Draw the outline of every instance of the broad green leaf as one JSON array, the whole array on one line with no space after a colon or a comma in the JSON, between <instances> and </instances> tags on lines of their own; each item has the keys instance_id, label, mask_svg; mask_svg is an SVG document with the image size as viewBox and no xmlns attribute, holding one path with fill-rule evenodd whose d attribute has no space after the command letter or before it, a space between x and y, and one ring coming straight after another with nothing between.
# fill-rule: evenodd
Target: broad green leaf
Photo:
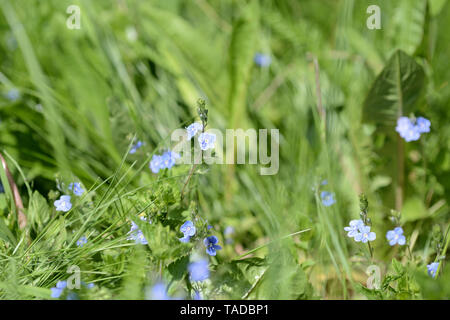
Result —
<instances>
[{"instance_id":1,"label":"broad green leaf","mask_svg":"<svg viewBox=\"0 0 450 320\"><path fill-rule=\"evenodd\" d=\"M404 115L408 115L413 111L422 89L424 86L424 81L425 75L422 67L416 63L414 59L399 49L394 53L381 73L376 79L371 88L364 103L363 118L364 122L373 122L383 127L388 127L390 131L394 132L395 123L398 117Z\"/></svg>"}]
</instances>

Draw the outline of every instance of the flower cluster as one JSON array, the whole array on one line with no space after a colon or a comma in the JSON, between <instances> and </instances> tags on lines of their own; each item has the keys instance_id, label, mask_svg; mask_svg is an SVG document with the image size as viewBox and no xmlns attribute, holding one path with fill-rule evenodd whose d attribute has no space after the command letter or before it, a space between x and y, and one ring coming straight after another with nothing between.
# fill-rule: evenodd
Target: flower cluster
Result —
<instances>
[{"instance_id":1,"label":"flower cluster","mask_svg":"<svg viewBox=\"0 0 450 320\"><path fill-rule=\"evenodd\" d=\"M404 235L403 234L403 230L401 227L397 227L393 230L391 230L387 232L386 237L389 242L390 245L393 246L397 244L401 245L405 245L406 243L406 239Z\"/></svg>"},{"instance_id":2,"label":"flower cluster","mask_svg":"<svg viewBox=\"0 0 450 320\"><path fill-rule=\"evenodd\" d=\"M144 244L144 245L148 244L148 242L145 237L143 233L135 222L131 221L132 226L129 232L129 237L128 235L127 240L134 240L136 244ZM148 220L144 217L140 217L140 218L142 221L146 221ZM149 223L151 223L150 220Z\"/></svg>"},{"instance_id":3,"label":"flower cluster","mask_svg":"<svg viewBox=\"0 0 450 320\"><path fill-rule=\"evenodd\" d=\"M418 141L422 133L430 132L430 128L431 122L427 119L422 117L418 117L413 123L409 117L400 117L397 121L397 125L395 129L405 141L409 142L412 141Z\"/></svg>"},{"instance_id":4,"label":"flower cluster","mask_svg":"<svg viewBox=\"0 0 450 320\"><path fill-rule=\"evenodd\" d=\"M189 242L190 238L195 235L196 231L196 229L192 221L187 221L180 227L180 231L185 235L183 237L179 239L180 241L185 243Z\"/></svg>"},{"instance_id":5,"label":"flower cluster","mask_svg":"<svg viewBox=\"0 0 450 320\"><path fill-rule=\"evenodd\" d=\"M169 150L167 151L161 155L154 155L150 163L150 168L153 173L157 173L161 170L166 169L170 169L175 165L176 161L181 156L177 153Z\"/></svg>"},{"instance_id":6,"label":"flower cluster","mask_svg":"<svg viewBox=\"0 0 450 320\"><path fill-rule=\"evenodd\" d=\"M347 236L353 238L357 242L361 242L366 243L369 241L373 241L377 238L375 232L370 232L371 228L370 226L366 226L362 220L351 220L349 226L344 228L344 230L348 232Z\"/></svg>"},{"instance_id":7,"label":"flower cluster","mask_svg":"<svg viewBox=\"0 0 450 320\"><path fill-rule=\"evenodd\" d=\"M215 135L211 133L203 132L204 128L203 124L196 122L194 122L186 128L187 134L187 139L189 140L193 138L198 132L202 132L198 136L198 140L201 150L206 151L204 150L212 149L215 147L216 135Z\"/></svg>"}]
</instances>

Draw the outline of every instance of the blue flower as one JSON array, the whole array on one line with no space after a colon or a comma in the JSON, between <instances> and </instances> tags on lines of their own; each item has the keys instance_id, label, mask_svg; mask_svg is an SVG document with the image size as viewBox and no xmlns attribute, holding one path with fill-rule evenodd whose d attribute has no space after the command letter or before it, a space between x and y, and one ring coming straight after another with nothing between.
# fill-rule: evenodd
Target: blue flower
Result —
<instances>
[{"instance_id":1,"label":"blue flower","mask_svg":"<svg viewBox=\"0 0 450 320\"><path fill-rule=\"evenodd\" d=\"M187 221L180 227L180 231L184 234L184 237L179 239L182 242L189 242L190 238L191 237L195 235L196 231L196 229L192 221Z\"/></svg>"},{"instance_id":2,"label":"blue flower","mask_svg":"<svg viewBox=\"0 0 450 320\"><path fill-rule=\"evenodd\" d=\"M69 190L73 191L73 192L76 196L80 196L84 193L84 189L82 188L81 183L77 182L75 183L70 183L68 189L69 187Z\"/></svg>"},{"instance_id":3,"label":"blue flower","mask_svg":"<svg viewBox=\"0 0 450 320\"><path fill-rule=\"evenodd\" d=\"M366 243L369 241L373 241L376 239L376 235L375 233L370 231L371 227L369 226L364 226L360 228L360 233L356 234L354 238L356 242L360 242Z\"/></svg>"},{"instance_id":4,"label":"blue flower","mask_svg":"<svg viewBox=\"0 0 450 320\"><path fill-rule=\"evenodd\" d=\"M148 242L145 237L143 233L139 228L135 222L131 221L132 226L129 232L129 237L127 237L127 240L134 240L136 244L141 244L145 245L149 243ZM145 217L140 217L141 220L146 221L147 221Z\"/></svg>"},{"instance_id":5,"label":"blue flower","mask_svg":"<svg viewBox=\"0 0 450 320\"><path fill-rule=\"evenodd\" d=\"M428 273L431 277L435 278L436 276L437 271L439 264L439 262L434 262L428 265L427 266Z\"/></svg>"},{"instance_id":6,"label":"blue flower","mask_svg":"<svg viewBox=\"0 0 450 320\"><path fill-rule=\"evenodd\" d=\"M67 286L67 281L58 281L56 285L56 287L51 288L51 297L54 298L59 298L63 292L64 290Z\"/></svg>"},{"instance_id":7,"label":"blue flower","mask_svg":"<svg viewBox=\"0 0 450 320\"><path fill-rule=\"evenodd\" d=\"M132 154L136 153L138 149L142 147L145 144L141 141L137 141L137 143L131 148L129 153Z\"/></svg>"},{"instance_id":8,"label":"blue flower","mask_svg":"<svg viewBox=\"0 0 450 320\"><path fill-rule=\"evenodd\" d=\"M54 203L55 208L56 206L56 211L60 211L67 212L72 208L72 205L70 201L71 199L71 197L67 195L62 195L58 201L57 199Z\"/></svg>"},{"instance_id":9,"label":"blue flower","mask_svg":"<svg viewBox=\"0 0 450 320\"><path fill-rule=\"evenodd\" d=\"M227 236L231 235L235 233L235 231L234 227L230 226L227 226L225 230L224 231L224 235Z\"/></svg>"},{"instance_id":10,"label":"blue flower","mask_svg":"<svg viewBox=\"0 0 450 320\"><path fill-rule=\"evenodd\" d=\"M161 168L162 170L162 160L163 162L162 156L158 155L153 155L152 159L150 163L150 168L153 173L158 173Z\"/></svg>"},{"instance_id":11,"label":"blue flower","mask_svg":"<svg viewBox=\"0 0 450 320\"><path fill-rule=\"evenodd\" d=\"M189 140L197 134L197 132L201 131L203 130L203 126L201 123L195 122L194 122L186 128L187 132L187 139Z\"/></svg>"},{"instance_id":12,"label":"blue flower","mask_svg":"<svg viewBox=\"0 0 450 320\"><path fill-rule=\"evenodd\" d=\"M185 236L181 238L179 238L180 241L184 243L188 243L190 240L190 236Z\"/></svg>"},{"instance_id":13,"label":"blue flower","mask_svg":"<svg viewBox=\"0 0 450 320\"><path fill-rule=\"evenodd\" d=\"M409 142L412 141L417 141L420 137L420 131L419 126L414 125L411 120L407 117L400 117L397 121L396 131L400 134L401 137L405 139L405 141ZM422 119L421 121L421 125L422 123Z\"/></svg>"},{"instance_id":14,"label":"blue flower","mask_svg":"<svg viewBox=\"0 0 450 320\"><path fill-rule=\"evenodd\" d=\"M203 150L213 149L215 147L216 135L208 133L201 133L198 138L198 141L200 145L200 148Z\"/></svg>"},{"instance_id":15,"label":"blue flower","mask_svg":"<svg viewBox=\"0 0 450 320\"><path fill-rule=\"evenodd\" d=\"M221 246L217 245L218 241L218 238L215 236L209 236L204 239L204 244L206 247L206 251L209 255L214 256L216 255L216 250L218 250L222 249Z\"/></svg>"},{"instance_id":16,"label":"blue flower","mask_svg":"<svg viewBox=\"0 0 450 320\"><path fill-rule=\"evenodd\" d=\"M359 235L360 231L364 226L364 224L362 220L353 220L349 222L349 227L345 227L344 230L348 232L347 236L349 237L353 237L354 238L358 233Z\"/></svg>"},{"instance_id":17,"label":"blue flower","mask_svg":"<svg viewBox=\"0 0 450 320\"><path fill-rule=\"evenodd\" d=\"M79 247L83 247L83 245L87 243L87 238L84 236L82 236L78 241L77 239L76 245Z\"/></svg>"},{"instance_id":18,"label":"blue flower","mask_svg":"<svg viewBox=\"0 0 450 320\"><path fill-rule=\"evenodd\" d=\"M152 287L151 290L148 295L150 296L147 298L154 300L171 300L171 299L168 295L165 284L161 282L159 282Z\"/></svg>"},{"instance_id":19,"label":"blue flower","mask_svg":"<svg viewBox=\"0 0 450 320\"><path fill-rule=\"evenodd\" d=\"M3 193L4 193L4 187L1 181L0 182L0 194Z\"/></svg>"},{"instance_id":20,"label":"blue flower","mask_svg":"<svg viewBox=\"0 0 450 320\"><path fill-rule=\"evenodd\" d=\"M201 295L199 291L195 291L194 293L193 300L203 300Z\"/></svg>"},{"instance_id":21,"label":"blue flower","mask_svg":"<svg viewBox=\"0 0 450 320\"><path fill-rule=\"evenodd\" d=\"M254 63L261 67L266 67L270 65L271 63L271 57L268 55L263 54L259 53L256 53L254 57Z\"/></svg>"},{"instance_id":22,"label":"blue flower","mask_svg":"<svg viewBox=\"0 0 450 320\"><path fill-rule=\"evenodd\" d=\"M406 243L406 239L404 235L403 234L403 230L401 227L397 227L393 230L391 230L386 233L386 237L389 242L390 245L393 246L397 244L402 245L403 245Z\"/></svg>"},{"instance_id":23,"label":"blue flower","mask_svg":"<svg viewBox=\"0 0 450 320\"><path fill-rule=\"evenodd\" d=\"M334 198L334 193L333 193L326 191L322 191L320 195L322 200L323 205L327 206L331 206L332 205L336 202Z\"/></svg>"},{"instance_id":24,"label":"blue flower","mask_svg":"<svg viewBox=\"0 0 450 320\"><path fill-rule=\"evenodd\" d=\"M165 168L170 169L175 165L176 161L176 159L180 158L180 156L178 153L168 150L170 151L166 151L162 156L162 168Z\"/></svg>"},{"instance_id":25,"label":"blue flower","mask_svg":"<svg viewBox=\"0 0 450 320\"><path fill-rule=\"evenodd\" d=\"M6 94L6 98L9 100L14 102L14 101L18 100L21 96L20 91L16 88L11 88Z\"/></svg>"},{"instance_id":26,"label":"blue flower","mask_svg":"<svg viewBox=\"0 0 450 320\"><path fill-rule=\"evenodd\" d=\"M192 281L203 281L209 278L209 274L208 261L205 259L203 259L198 261L190 263L188 267L189 274Z\"/></svg>"},{"instance_id":27,"label":"blue flower","mask_svg":"<svg viewBox=\"0 0 450 320\"><path fill-rule=\"evenodd\" d=\"M427 119L422 117L418 117L416 120L416 126L419 133L426 133L430 132L430 128L431 122Z\"/></svg>"},{"instance_id":28,"label":"blue flower","mask_svg":"<svg viewBox=\"0 0 450 320\"><path fill-rule=\"evenodd\" d=\"M177 159L181 157L178 153L168 150L162 155L154 155L150 163L150 168L153 173L158 173L160 169L161 170L167 168L167 169L171 169L175 164Z\"/></svg>"}]
</instances>

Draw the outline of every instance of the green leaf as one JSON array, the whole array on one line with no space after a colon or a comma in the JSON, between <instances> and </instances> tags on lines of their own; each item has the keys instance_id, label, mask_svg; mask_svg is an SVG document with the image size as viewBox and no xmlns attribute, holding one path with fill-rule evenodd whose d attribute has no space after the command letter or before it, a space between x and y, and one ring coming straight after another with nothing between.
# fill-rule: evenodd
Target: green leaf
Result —
<instances>
[{"instance_id":1,"label":"green leaf","mask_svg":"<svg viewBox=\"0 0 450 320\"><path fill-rule=\"evenodd\" d=\"M417 101L424 86L424 81L425 75L422 67L416 63L414 59L402 51L399 50L394 53L381 73L376 79L369 92L364 103L363 118L364 122L372 122L383 127L387 127L392 132L398 117L413 112Z\"/></svg>"}]
</instances>

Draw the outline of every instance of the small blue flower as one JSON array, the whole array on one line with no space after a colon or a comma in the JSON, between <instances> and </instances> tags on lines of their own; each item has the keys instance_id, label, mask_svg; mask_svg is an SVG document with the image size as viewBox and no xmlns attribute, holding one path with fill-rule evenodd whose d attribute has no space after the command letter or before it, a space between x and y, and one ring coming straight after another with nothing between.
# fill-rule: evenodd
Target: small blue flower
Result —
<instances>
[{"instance_id":1,"label":"small blue flower","mask_svg":"<svg viewBox=\"0 0 450 320\"><path fill-rule=\"evenodd\" d=\"M331 206L332 205L336 202L334 198L334 193L333 193L326 191L322 191L320 195L322 200L323 205L327 206Z\"/></svg>"},{"instance_id":2,"label":"small blue flower","mask_svg":"<svg viewBox=\"0 0 450 320\"><path fill-rule=\"evenodd\" d=\"M201 133L198 138L198 141L200 145L200 148L205 151L205 150L212 149L215 147L216 135L208 133Z\"/></svg>"},{"instance_id":3,"label":"small blue flower","mask_svg":"<svg viewBox=\"0 0 450 320\"><path fill-rule=\"evenodd\" d=\"M78 241L77 239L76 245L79 247L83 247L85 243L86 244L87 243L87 239L86 236L82 236Z\"/></svg>"},{"instance_id":4,"label":"small blue flower","mask_svg":"<svg viewBox=\"0 0 450 320\"><path fill-rule=\"evenodd\" d=\"M67 195L62 195L58 201L57 199L54 203L55 208L56 206L56 211L60 211L67 212L72 208L71 199L71 197Z\"/></svg>"},{"instance_id":5,"label":"small blue flower","mask_svg":"<svg viewBox=\"0 0 450 320\"><path fill-rule=\"evenodd\" d=\"M179 239L180 241L185 243L188 242L189 242L190 238L191 237L195 235L196 231L196 229L192 221L187 221L180 227L180 231L184 234L184 237Z\"/></svg>"},{"instance_id":6,"label":"small blue flower","mask_svg":"<svg viewBox=\"0 0 450 320\"><path fill-rule=\"evenodd\" d=\"M179 157L181 156L177 153L169 150L170 151L166 151L162 156L163 169L164 168L171 169L175 164L177 159L181 158Z\"/></svg>"},{"instance_id":7,"label":"small blue flower","mask_svg":"<svg viewBox=\"0 0 450 320\"><path fill-rule=\"evenodd\" d=\"M129 238L128 236L127 240L134 240L136 244L140 244L147 245L148 243L143 233L135 222L131 221L132 226L129 232ZM147 221L145 217L140 217L141 220L146 221Z\"/></svg>"},{"instance_id":8,"label":"small blue flower","mask_svg":"<svg viewBox=\"0 0 450 320\"><path fill-rule=\"evenodd\" d=\"M214 256L216 255L216 250L220 250L222 249L221 246L217 245L218 241L218 238L215 236L209 236L204 239L204 244L206 247L206 251L209 255Z\"/></svg>"},{"instance_id":9,"label":"small blue flower","mask_svg":"<svg viewBox=\"0 0 450 320\"><path fill-rule=\"evenodd\" d=\"M163 162L162 156L158 155L153 155L152 159L150 163L150 168L153 173L158 173L161 168L162 170L162 166Z\"/></svg>"},{"instance_id":10,"label":"small blue flower","mask_svg":"<svg viewBox=\"0 0 450 320\"><path fill-rule=\"evenodd\" d=\"M422 117L418 117L416 120L416 126L419 133L426 133L430 132L430 128L431 122L427 119Z\"/></svg>"},{"instance_id":11,"label":"small blue flower","mask_svg":"<svg viewBox=\"0 0 450 320\"><path fill-rule=\"evenodd\" d=\"M349 222L349 227L345 227L344 230L348 232L347 236L349 237L353 237L354 238L358 233L359 235L360 231L364 226L364 224L362 220L353 220Z\"/></svg>"},{"instance_id":12,"label":"small blue flower","mask_svg":"<svg viewBox=\"0 0 450 320\"><path fill-rule=\"evenodd\" d=\"M67 281L58 281L56 285L56 287L51 288L51 297L54 298L59 298L63 292L64 290L67 286Z\"/></svg>"},{"instance_id":13,"label":"small blue flower","mask_svg":"<svg viewBox=\"0 0 450 320\"><path fill-rule=\"evenodd\" d=\"M437 271L439 264L439 262L434 262L428 265L427 266L428 273L431 277L435 278L436 276Z\"/></svg>"},{"instance_id":14,"label":"small blue flower","mask_svg":"<svg viewBox=\"0 0 450 320\"><path fill-rule=\"evenodd\" d=\"M149 297L147 298L154 300L171 300L171 299L168 295L165 284L161 282L159 282L152 287L151 290L148 295Z\"/></svg>"},{"instance_id":15,"label":"small blue flower","mask_svg":"<svg viewBox=\"0 0 450 320\"><path fill-rule=\"evenodd\" d=\"M261 67L268 67L271 63L271 57L268 55L263 54L259 53L256 53L254 57L254 63Z\"/></svg>"},{"instance_id":16,"label":"small blue flower","mask_svg":"<svg viewBox=\"0 0 450 320\"><path fill-rule=\"evenodd\" d=\"M400 134L401 137L405 139L406 142L417 141L420 137L420 132L418 127L414 125L408 117L400 117L397 121L396 131Z\"/></svg>"},{"instance_id":17,"label":"small blue flower","mask_svg":"<svg viewBox=\"0 0 450 320\"><path fill-rule=\"evenodd\" d=\"M390 245L393 246L397 244L401 245L405 245L406 241L406 239L404 235L403 234L403 230L401 227L397 227L393 230L391 230L386 233L386 237L389 242Z\"/></svg>"},{"instance_id":18,"label":"small blue flower","mask_svg":"<svg viewBox=\"0 0 450 320\"><path fill-rule=\"evenodd\" d=\"M1 181L0 182L0 194L5 192L4 189L4 187Z\"/></svg>"},{"instance_id":19,"label":"small blue flower","mask_svg":"<svg viewBox=\"0 0 450 320\"><path fill-rule=\"evenodd\" d=\"M69 190L73 191L73 193L77 196L79 196L83 195L84 191L84 190L79 182L74 182L76 183L70 183L68 189L69 187Z\"/></svg>"},{"instance_id":20,"label":"small blue flower","mask_svg":"<svg viewBox=\"0 0 450 320\"><path fill-rule=\"evenodd\" d=\"M141 141L137 141L137 143L131 148L129 153L132 154L136 153L138 149L139 149L145 144Z\"/></svg>"},{"instance_id":21,"label":"small blue flower","mask_svg":"<svg viewBox=\"0 0 450 320\"><path fill-rule=\"evenodd\" d=\"M327 181L326 179L322 181L321 184L322 185L327 185L328 183L328 179Z\"/></svg>"},{"instance_id":22,"label":"small blue flower","mask_svg":"<svg viewBox=\"0 0 450 320\"><path fill-rule=\"evenodd\" d=\"M180 227L180 231L186 236L190 236L191 237L195 235L196 231L196 229L192 221L187 221Z\"/></svg>"},{"instance_id":23,"label":"small blue flower","mask_svg":"<svg viewBox=\"0 0 450 320\"><path fill-rule=\"evenodd\" d=\"M360 228L360 233L356 234L354 238L356 242L360 242L366 243L369 241L373 241L376 239L376 235L375 233L370 231L371 227L369 226L364 226Z\"/></svg>"},{"instance_id":24,"label":"small blue flower","mask_svg":"<svg viewBox=\"0 0 450 320\"><path fill-rule=\"evenodd\" d=\"M201 123L195 122L194 122L186 128L187 132L187 139L189 140L197 134L197 132L201 131L203 130L203 126Z\"/></svg>"},{"instance_id":25,"label":"small blue flower","mask_svg":"<svg viewBox=\"0 0 450 320\"><path fill-rule=\"evenodd\" d=\"M203 281L209 278L209 272L208 261L205 259L203 259L198 261L190 263L188 267L189 274L192 281Z\"/></svg>"}]
</instances>

